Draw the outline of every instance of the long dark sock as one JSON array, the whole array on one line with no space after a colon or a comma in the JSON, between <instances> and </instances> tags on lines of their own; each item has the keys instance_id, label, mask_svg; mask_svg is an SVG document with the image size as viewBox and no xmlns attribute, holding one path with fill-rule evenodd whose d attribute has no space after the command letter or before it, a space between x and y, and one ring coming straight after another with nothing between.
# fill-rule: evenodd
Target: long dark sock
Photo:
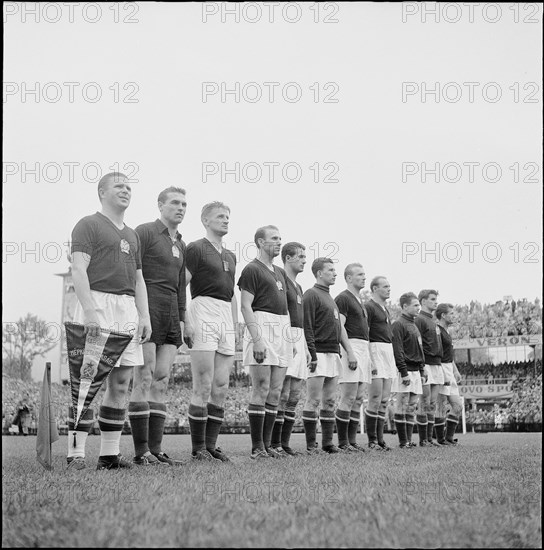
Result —
<instances>
[{"instance_id":1,"label":"long dark sock","mask_svg":"<svg viewBox=\"0 0 544 550\"><path fill-rule=\"evenodd\" d=\"M316 431L318 419L315 411L311 410L304 410L302 413L303 424L305 433L307 449L314 449L316 442Z\"/></svg>"},{"instance_id":2,"label":"long dark sock","mask_svg":"<svg viewBox=\"0 0 544 550\"><path fill-rule=\"evenodd\" d=\"M217 444L217 440L220 432L224 417L224 409L212 403L207 404L208 417L205 436L206 444L206 448L209 450L215 450Z\"/></svg>"},{"instance_id":3,"label":"long dark sock","mask_svg":"<svg viewBox=\"0 0 544 550\"><path fill-rule=\"evenodd\" d=\"M203 407L195 405L191 403L189 406L188 416L191 435L192 448L193 454L206 449L205 440L207 417L207 406Z\"/></svg>"},{"instance_id":4,"label":"long dark sock","mask_svg":"<svg viewBox=\"0 0 544 550\"><path fill-rule=\"evenodd\" d=\"M325 410L320 410L320 419L322 431L322 447L324 448L333 445L333 439L335 420L335 414L333 410L329 411Z\"/></svg>"},{"instance_id":5,"label":"long dark sock","mask_svg":"<svg viewBox=\"0 0 544 550\"><path fill-rule=\"evenodd\" d=\"M284 422L284 410L278 410L274 426L272 432L272 436L271 445L274 449L281 446L281 439Z\"/></svg>"},{"instance_id":6,"label":"long dark sock","mask_svg":"<svg viewBox=\"0 0 544 550\"><path fill-rule=\"evenodd\" d=\"M408 442L407 435L405 414L395 413L395 423L399 440L399 445L404 445Z\"/></svg>"},{"instance_id":7,"label":"long dark sock","mask_svg":"<svg viewBox=\"0 0 544 550\"><path fill-rule=\"evenodd\" d=\"M336 422L338 441L339 446L349 445L348 431L350 420L350 411L346 411L337 409L335 418Z\"/></svg>"},{"instance_id":8,"label":"long dark sock","mask_svg":"<svg viewBox=\"0 0 544 550\"><path fill-rule=\"evenodd\" d=\"M350 419L348 429L348 440L351 445L356 444L357 434L358 429L360 422L360 409L358 410L352 410L350 413Z\"/></svg>"},{"instance_id":9,"label":"long dark sock","mask_svg":"<svg viewBox=\"0 0 544 550\"><path fill-rule=\"evenodd\" d=\"M248 411L250 427L250 432L252 443L252 451L259 449L264 450L263 435L263 429L265 417L265 406L253 404L250 403L248 407Z\"/></svg>"}]
</instances>

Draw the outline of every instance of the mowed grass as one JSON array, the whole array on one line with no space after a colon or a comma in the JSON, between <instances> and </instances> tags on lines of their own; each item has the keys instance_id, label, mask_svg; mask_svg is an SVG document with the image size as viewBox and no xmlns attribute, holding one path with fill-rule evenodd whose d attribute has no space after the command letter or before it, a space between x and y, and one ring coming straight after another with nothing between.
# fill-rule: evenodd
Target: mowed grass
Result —
<instances>
[{"instance_id":1,"label":"mowed grass","mask_svg":"<svg viewBox=\"0 0 544 550\"><path fill-rule=\"evenodd\" d=\"M462 447L398 449L394 435L385 436L394 449L388 453L307 456L286 460L252 461L249 457L250 435L221 435L219 444L232 458L231 464L189 463L180 467L151 467L120 471L95 471L100 437L88 437L86 471L65 471L66 436L53 445L55 471L47 472L35 461L35 437L3 437L3 546L48 547L374 547L401 548L476 547L541 548L541 434L472 434L460 437ZM165 436L163 448L173 456L189 459L190 436ZM132 437L123 435L120 447L125 456L132 456ZM293 435L293 448L304 449L302 434Z\"/></svg>"}]
</instances>

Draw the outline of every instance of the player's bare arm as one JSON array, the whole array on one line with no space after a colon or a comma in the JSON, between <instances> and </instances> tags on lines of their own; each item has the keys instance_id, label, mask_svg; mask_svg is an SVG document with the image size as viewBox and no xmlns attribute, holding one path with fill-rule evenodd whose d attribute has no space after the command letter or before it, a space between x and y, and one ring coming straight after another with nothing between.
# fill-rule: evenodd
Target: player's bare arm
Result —
<instances>
[{"instance_id":1,"label":"player's bare arm","mask_svg":"<svg viewBox=\"0 0 544 550\"><path fill-rule=\"evenodd\" d=\"M238 305L237 300L235 295L233 294L231 301L231 306L233 322L233 326L235 331L235 345L237 346L239 343L239 332L238 328L239 323L238 316Z\"/></svg>"},{"instance_id":2,"label":"player's bare arm","mask_svg":"<svg viewBox=\"0 0 544 550\"><path fill-rule=\"evenodd\" d=\"M253 355L258 364L262 364L266 356L266 348L263 339L259 333L258 326L251 306L255 296L246 290L241 290L241 309L243 317L251 337L253 345Z\"/></svg>"},{"instance_id":3,"label":"player's bare arm","mask_svg":"<svg viewBox=\"0 0 544 550\"><path fill-rule=\"evenodd\" d=\"M182 332L183 341L184 341L190 350L193 347L194 337L194 328L188 322L184 325L184 329ZM185 277L186 287L191 282L192 276L191 272L187 269L185 270L186 275Z\"/></svg>"},{"instance_id":4,"label":"player's bare arm","mask_svg":"<svg viewBox=\"0 0 544 550\"><path fill-rule=\"evenodd\" d=\"M350 370L357 370L357 362L355 354L353 352L345 327L346 317L342 314L340 314L341 326L341 343L347 353L348 359L348 366Z\"/></svg>"},{"instance_id":5,"label":"player's bare arm","mask_svg":"<svg viewBox=\"0 0 544 550\"><path fill-rule=\"evenodd\" d=\"M72 257L72 276L75 292L84 312L84 317L85 333L96 338L100 334L99 323L91 293L87 271L91 258L87 253L79 251L74 251Z\"/></svg>"},{"instance_id":6,"label":"player's bare arm","mask_svg":"<svg viewBox=\"0 0 544 550\"><path fill-rule=\"evenodd\" d=\"M138 334L141 344L148 342L151 336L151 323L149 313L147 291L145 282L142 271L143 270L139 269L136 272L135 301L139 319Z\"/></svg>"}]
</instances>

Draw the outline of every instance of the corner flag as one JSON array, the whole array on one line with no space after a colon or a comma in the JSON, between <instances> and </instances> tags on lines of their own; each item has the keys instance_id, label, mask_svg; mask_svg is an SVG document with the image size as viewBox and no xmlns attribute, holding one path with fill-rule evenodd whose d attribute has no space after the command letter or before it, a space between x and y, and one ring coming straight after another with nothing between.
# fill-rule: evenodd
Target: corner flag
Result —
<instances>
[{"instance_id":1,"label":"corner flag","mask_svg":"<svg viewBox=\"0 0 544 550\"><path fill-rule=\"evenodd\" d=\"M47 361L42 387L38 421L37 440L36 445L37 459L43 467L49 470L53 470L51 445L59 439L55 416L51 399L51 363Z\"/></svg>"}]
</instances>

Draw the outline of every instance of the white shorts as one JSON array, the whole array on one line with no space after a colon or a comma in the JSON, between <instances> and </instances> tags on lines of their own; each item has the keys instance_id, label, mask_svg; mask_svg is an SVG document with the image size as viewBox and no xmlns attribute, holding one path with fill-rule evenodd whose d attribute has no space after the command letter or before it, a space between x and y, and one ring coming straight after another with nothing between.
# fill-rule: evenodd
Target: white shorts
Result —
<instances>
[{"instance_id":1,"label":"white shorts","mask_svg":"<svg viewBox=\"0 0 544 550\"><path fill-rule=\"evenodd\" d=\"M296 327L291 327L290 331L291 335L291 340L295 345L297 352L294 358L292 353L288 353L288 366L286 376L290 376L299 379L306 380L308 373L308 369L306 361L306 351L304 331L302 328Z\"/></svg>"},{"instance_id":2,"label":"white shorts","mask_svg":"<svg viewBox=\"0 0 544 550\"><path fill-rule=\"evenodd\" d=\"M371 370L371 366L369 350L369 342L361 339L349 339L353 351L357 360L357 369L353 370L349 370L347 353L342 346L341 368L340 372L339 383L357 383L361 382L370 384L372 379Z\"/></svg>"},{"instance_id":3,"label":"white shorts","mask_svg":"<svg viewBox=\"0 0 544 550\"><path fill-rule=\"evenodd\" d=\"M253 355L253 345L251 335L247 327L245 329L243 347L243 366L256 365L274 365L285 368L289 367L289 360L288 353L292 355L293 346L291 342L291 328L289 315L279 315L255 310L254 314L256 321L259 337L263 340L266 350L266 357L262 363L257 363Z\"/></svg>"},{"instance_id":4,"label":"white shorts","mask_svg":"<svg viewBox=\"0 0 544 550\"><path fill-rule=\"evenodd\" d=\"M194 330L194 335L192 351L212 351L231 356L235 354L235 336L231 303L208 296L198 296L190 301L187 312L186 321Z\"/></svg>"},{"instance_id":5,"label":"white shorts","mask_svg":"<svg viewBox=\"0 0 544 550\"><path fill-rule=\"evenodd\" d=\"M133 338L115 366L139 366L144 364L142 345L139 343L138 334L139 315L138 314L134 297L127 295L119 295L91 290L91 294L100 326L102 328L117 332L132 334ZM81 324L84 324L84 317L83 310L79 301L76 301L76 305L74 313L73 322Z\"/></svg>"},{"instance_id":6,"label":"white shorts","mask_svg":"<svg viewBox=\"0 0 544 550\"><path fill-rule=\"evenodd\" d=\"M442 367L444 376L444 382L450 382L449 386L444 385L440 387L439 394L444 395L460 395L457 383L454 376L453 367L453 363L442 363Z\"/></svg>"},{"instance_id":7,"label":"white shorts","mask_svg":"<svg viewBox=\"0 0 544 550\"><path fill-rule=\"evenodd\" d=\"M409 386L402 385L402 378L399 372L396 377L397 378L393 379L391 390L392 393L408 393L421 394L423 393L421 376L419 371L408 371L408 375L410 382Z\"/></svg>"},{"instance_id":8,"label":"white shorts","mask_svg":"<svg viewBox=\"0 0 544 550\"><path fill-rule=\"evenodd\" d=\"M340 356L335 353L321 353L317 352L317 365L316 369L313 373L308 370L308 378L323 376L323 377L332 378L337 376L340 374L341 364Z\"/></svg>"},{"instance_id":9,"label":"white shorts","mask_svg":"<svg viewBox=\"0 0 544 550\"><path fill-rule=\"evenodd\" d=\"M424 369L427 374L427 381L422 385L444 385L444 375L442 365L427 365L426 363Z\"/></svg>"},{"instance_id":10,"label":"white shorts","mask_svg":"<svg viewBox=\"0 0 544 550\"><path fill-rule=\"evenodd\" d=\"M396 379L398 372L394 358L393 347L391 343L377 342L369 342L369 350L371 362L371 370L377 370L377 374L372 374L372 379L380 378L385 379Z\"/></svg>"}]
</instances>

